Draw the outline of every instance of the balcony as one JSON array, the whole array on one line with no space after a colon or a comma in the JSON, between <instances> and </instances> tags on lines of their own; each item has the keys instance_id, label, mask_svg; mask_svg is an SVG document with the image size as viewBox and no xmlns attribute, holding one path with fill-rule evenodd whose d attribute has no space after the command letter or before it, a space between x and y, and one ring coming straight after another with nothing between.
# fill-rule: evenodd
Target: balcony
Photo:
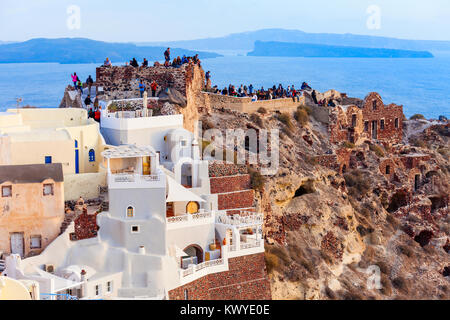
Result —
<instances>
[{"instance_id":1,"label":"balcony","mask_svg":"<svg viewBox=\"0 0 450 320\"><path fill-rule=\"evenodd\" d=\"M243 211L239 214L232 215L228 215L225 211L222 211L217 214L216 219L216 223L240 228L244 228L254 226L263 225L263 213L257 213L253 212Z\"/></svg>"},{"instance_id":2,"label":"balcony","mask_svg":"<svg viewBox=\"0 0 450 320\"><path fill-rule=\"evenodd\" d=\"M208 261L195 265L191 265L186 269L179 269L179 273L181 285L183 285L196 280L209 274L221 272L228 271L228 263L226 259L220 257L220 259Z\"/></svg>"},{"instance_id":3,"label":"balcony","mask_svg":"<svg viewBox=\"0 0 450 320\"><path fill-rule=\"evenodd\" d=\"M141 187L143 188L152 186L153 187L160 187L164 185L161 180L161 175L143 175L135 173L116 173L108 175L108 180L109 188L137 188Z\"/></svg>"},{"instance_id":4,"label":"balcony","mask_svg":"<svg viewBox=\"0 0 450 320\"><path fill-rule=\"evenodd\" d=\"M166 218L167 224L167 229L171 230L172 229L177 229L184 228L206 224L213 224L215 220L215 212L201 211L199 213L193 214L187 214L176 216Z\"/></svg>"}]
</instances>

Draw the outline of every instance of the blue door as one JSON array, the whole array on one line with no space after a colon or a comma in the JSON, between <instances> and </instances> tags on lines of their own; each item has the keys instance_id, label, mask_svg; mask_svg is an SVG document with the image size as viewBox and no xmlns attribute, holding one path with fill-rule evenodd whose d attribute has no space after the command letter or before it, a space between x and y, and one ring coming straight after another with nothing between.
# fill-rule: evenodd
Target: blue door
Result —
<instances>
[{"instance_id":1,"label":"blue door","mask_svg":"<svg viewBox=\"0 0 450 320\"><path fill-rule=\"evenodd\" d=\"M75 140L75 173L78 174L79 174L79 157L78 142L79 141Z\"/></svg>"}]
</instances>

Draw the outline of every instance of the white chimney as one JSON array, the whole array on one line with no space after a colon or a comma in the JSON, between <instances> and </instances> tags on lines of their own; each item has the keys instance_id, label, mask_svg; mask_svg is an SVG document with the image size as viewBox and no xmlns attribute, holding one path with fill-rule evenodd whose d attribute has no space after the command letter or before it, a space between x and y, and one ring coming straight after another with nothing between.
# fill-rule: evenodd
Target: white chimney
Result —
<instances>
[{"instance_id":1,"label":"white chimney","mask_svg":"<svg viewBox=\"0 0 450 320\"><path fill-rule=\"evenodd\" d=\"M140 246L139 249L139 254L144 255L146 254L146 251L144 246Z\"/></svg>"}]
</instances>

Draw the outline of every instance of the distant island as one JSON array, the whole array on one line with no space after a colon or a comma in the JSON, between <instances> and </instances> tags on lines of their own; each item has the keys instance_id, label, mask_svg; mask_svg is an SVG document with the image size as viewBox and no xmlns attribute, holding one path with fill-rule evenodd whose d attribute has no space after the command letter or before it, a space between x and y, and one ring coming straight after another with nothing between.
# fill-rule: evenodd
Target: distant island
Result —
<instances>
[{"instance_id":1,"label":"distant island","mask_svg":"<svg viewBox=\"0 0 450 320\"><path fill-rule=\"evenodd\" d=\"M407 50L438 52L450 52L450 41L418 40L402 39L386 37L352 34L348 33L344 34L324 33L309 33L299 30L277 29L265 29L231 34L226 36L220 37L191 40L156 42L148 42L136 43L139 45L150 45L179 47L189 49L210 51L233 50L242 50L246 52L253 51L255 41L268 41L287 42L304 43L337 46L345 46L371 48L377 48Z\"/></svg>"},{"instance_id":2,"label":"distant island","mask_svg":"<svg viewBox=\"0 0 450 320\"><path fill-rule=\"evenodd\" d=\"M248 56L282 57L319 57L342 58L433 58L433 54L427 51L418 51L380 48L370 48L346 46L325 45L305 43L277 42L275 41L266 42L260 41L256 41L254 50L248 53Z\"/></svg>"},{"instance_id":3,"label":"distant island","mask_svg":"<svg viewBox=\"0 0 450 320\"><path fill-rule=\"evenodd\" d=\"M56 63L67 64L90 63L102 63L108 56L112 62L121 62L128 61L134 57L139 61L142 61L144 57L151 61L159 61L165 59L163 54L167 47L155 46L138 46L128 43L111 43L81 38L70 38L50 39L41 38L29 40L25 42L6 44L0 44L0 63ZM201 59L220 57L221 55L216 53L196 51L178 48L171 48L171 59L176 58L178 56L193 56L198 53Z\"/></svg>"}]
</instances>

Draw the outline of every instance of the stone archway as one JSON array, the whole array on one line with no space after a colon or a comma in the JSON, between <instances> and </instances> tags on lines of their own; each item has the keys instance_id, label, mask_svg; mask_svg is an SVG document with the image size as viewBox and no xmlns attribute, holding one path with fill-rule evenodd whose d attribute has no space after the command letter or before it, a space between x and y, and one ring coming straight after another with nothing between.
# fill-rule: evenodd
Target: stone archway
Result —
<instances>
[{"instance_id":1,"label":"stone archway","mask_svg":"<svg viewBox=\"0 0 450 320\"><path fill-rule=\"evenodd\" d=\"M196 256L197 258L197 263L199 264L203 262L203 249L198 245L194 244L185 248L183 251L187 254L192 257Z\"/></svg>"}]
</instances>

